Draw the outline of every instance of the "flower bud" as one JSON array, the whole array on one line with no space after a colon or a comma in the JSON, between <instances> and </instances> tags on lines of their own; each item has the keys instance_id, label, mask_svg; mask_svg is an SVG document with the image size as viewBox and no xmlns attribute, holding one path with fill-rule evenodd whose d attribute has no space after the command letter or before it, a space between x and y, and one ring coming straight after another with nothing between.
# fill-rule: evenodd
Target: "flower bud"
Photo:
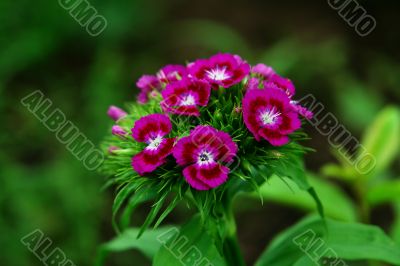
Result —
<instances>
[{"instance_id":1,"label":"flower bud","mask_svg":"<svg viewBox=\"0 0 400 266\"><path fill-rule=\"evenodd\" d=\"M108 148L108 152L111 154L114 154L114 151L121 149L120 148L116 146L111 146Z\"/></svg>"},{"instance_id":2,"label":"flower bud","mask_svg":"<svg viewBox=\"0 0 400 266\"><path fill-rule=\"evenodd\" d=\"M126 116L127 114L126 112L119 108L115 106L110 106L107 112L108 116L114 120L115 121L117 121L122 118Z\"/></svg>"},{"instance_id":3,"label":"flower bud","mask_svg":"<svg viewBox=\"0 0 400 266\"><path fill-rule=\"evenodd\" d=\"M127 132L121 127L117 125L114 125L112 128L112 134L118 136L123 136L123 137L127 135Z\"/></svg>"},{"instance_id":4,"label":"flower bud","mask_svg":"<svg viewBox=\"0 0 400 266\"><path fill-rule=\"evenodd\" d=\"M236 107L235 106L234 111L235 113L240 114L242 113L242 107L240 106Z\"/></svg>"}]
</instances>

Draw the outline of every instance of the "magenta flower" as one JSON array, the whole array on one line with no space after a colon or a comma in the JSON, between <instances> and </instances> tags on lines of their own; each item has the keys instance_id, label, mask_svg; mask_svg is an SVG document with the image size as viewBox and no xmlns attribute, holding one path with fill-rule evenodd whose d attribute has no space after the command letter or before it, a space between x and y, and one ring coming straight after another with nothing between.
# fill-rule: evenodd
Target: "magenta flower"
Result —
<instances>
[{"instance_id":1,"label":"magenta flower","mask_svg":"<svg viewBox=\"0 0 400 266\"><path fill-rule=\"evenodd\" d=\"M257 75L262 77L262 78L267 80L272 77L272 75L276 74L276 73L273 68L264 64L258 64L254 66L253 66L251 70L251 72Z\"/></svg>"},{"instance_id":2,"label":"magenta flower","mask_svg":"<svg viewBox=\"0 0 400 266\"><path fill-rule=\"evenodd\" d=\"M256 89L248 90L243 100L243 113L244 121L248 129L254 136L257 141L263 138L273 145L276 146L280 146L289 142L287 135L300 128L301 124L296 111L293 107L287 94L282 91L271 84L263 89Z\"/></svg>"},{"instance_id":3,"label":"magenta flower","mask_svg":"<svg viewBox=\"0 0 400 266\"><path fill-rule=\"evenodd\" d=\"M227 88L240 82L249 74L250 70L250 65L246 62L242 60L239 56L235 56L230 54L217 54L208 59L200 59L189 65L189 71L190 75L198 79L205 80L209 82L215 90L220 86Z\"/></svg>"},{"instance_id":4,"label":"magenta flower","mask_svg":"<svg viewBox=\"0 0 400 266\"><path fill-rule=\"evenodd\" d=\"M184 137L178 141L173 150L173 155L179 165L186 166L183 171L183 175L190 186L198 190L208 190L219 186L225 182L228 178L228 174L231 170L226 166L222 165L222 163L232 163L236 154L238 149L229 134L222 131L219 131L210 126L198 126L193 130L191 131L190 136Z\"/></svg>"},{"instance_id":5,"label":"magenta flower","mask_svg":"<svg viewBox=\"0 0 400 266\"><path fill-rule=\"evenodd\" d=\"M258 89L260 85L264 84L259 81L261 80L255 77L252 77L248 79L245 85L245 89L247 90L252 89Z\"/></svg>"},{"instance_id":6,"label":"magenta flower","mask_svg":"<svg viewBox=\"0 0 400 266\"><path fill-rule=\"evenodd\" d=\"M137 101L142 104L147 103L149 99L149 94L155 90L161 90L161 86L160 82L156 76L150 75L144 75L137 81L136 85L140 90L140 92L138 96Z\"/></svg>"},{"instance_id":7,"label":"magenta flower","mask_svg":"<svg viewBox=\"0 0 400 266\"><path fill-rule=\"evenodd\" d=\"M189 115L200 116L198 106L207 106L210 96L211 87L207 82L199 80L190 80L187 78L184 79L167 85L166 89L162 93L163 101L160 103L164 111L180 115Z\"/></svg>"},{"instance_id":8,"label":"magenta flower","mask_svg":"<svg viewBox=\"0 0 400 266\"><path fill-rule=\"evenodd\" d=\"M294 94L295 96L295 87L291 80L283 77L277 74L273 74L269 79L268 82L271 83L272 83L284 91L290 97L292 97Z\"/></svg>"},{"instance_id":9,"label":"magenta flower","mask_svg":"<svg viewBox=\"0 0 400 266\"><path fill-rule=\"evenodd\" d=\"M160 82L168 84L169 83L177 81L185 77L187 77L188 73L186 67L181 65L168 65L164 67L157 73L157 77Z\"/></svg>"},{"instance_id":10,"label":"magenta flower","mask_svg":"<svg viewBox=\"0 0 400 266\"><path fill-rule=\"evenodd\" d=\"M126 112L118 107L114 106L110 106L107 112L107 115L115 121L117 121L122 118L126 116L127 114Z\"/></svg>"},{"instance_id":11,"label":"magenta flower","mask_svg":"<svg viewBox=\"0 0 400 266\"><path fill-rule=\"evenodd\" d=\"M313 118L314 115L312 111L311 111L305 107L301 106L297 101L291 101L291 103L294 109L297 113L303 117L304 117L309 120Z\"/></svg>"},{"instance_id":12,"label":"magenta flower","mask_svg":"<svg viewBox=\"0 0 400 266\"><path fill-rule=\"evenodd\" d=\"M147 143L147 147L142 151L134 156L132 159L132 166L136 172L141 175L152 172L166 162L166 157L171 154L175 142L175 138L165 138L166 135L170 133L172 126L170 119L167 115L159 114L152 114L143 117L136 121L133 129L132 130L132 136L137 141Z\"/></svg>"}]
</instances>

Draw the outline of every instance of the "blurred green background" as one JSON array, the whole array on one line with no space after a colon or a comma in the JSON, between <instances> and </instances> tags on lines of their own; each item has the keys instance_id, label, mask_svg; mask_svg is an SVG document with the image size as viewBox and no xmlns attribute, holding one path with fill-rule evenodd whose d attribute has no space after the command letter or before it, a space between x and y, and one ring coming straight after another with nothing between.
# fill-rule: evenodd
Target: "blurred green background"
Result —
<instances>
[{"instance_id":1,"label":"blurred green background","mask_svg":"<svg viewBox=\"0 0 400 266\"><path fill-rule=\"evenodd\" d=\"M272 66L281 74L291 78L297 87L297 98L312 92L358 139L385 106L400 106L400 33L398 26L399 1L359 1L377 21L377 28L368 37L361 37L324 1L236 1L130 0L108 1L90 0L91 4L107 19L108 26L98 37L92 37L56 1L0 0L0 109L1 124L0 141L0 265L43 265L19 240L38 227L77 265L92 265L98 246L116 235L111 226L111 207L114 194L112 190L100 192L106 177L87 170L19 101L34 90L40 90L91 140L97 145L110 130L111 122L105 114L110 104L122 106L127 102L135 100L136 93L135 82L143 73L154 73L165 64L186 62L199 57L207 57L219 51L239 54L253 64L262 62ZM297 221L304 214L300 207L272 200L263 205L244 200L238 207L239 239L250 266L276 233ZM306 159L307 168L317 173L324 164L337 162L326 139L310 126L306 128L312 139L305 144L315 149ZM371 221L388 231L396 215L395 208L388 204L379 204L371 213ZM107 265L149 265L142 255L134 251L110 256ZM398 178L400 173L398 152L383 173L391 178ZM346 182L335 179L334 183L340 185L350 199L354 197ZM177 211L169 221L184 220L186 213ZM141 222L140 213L145 214L147 209L141 209L136 221Z\"/></svg>"}]
</instances>

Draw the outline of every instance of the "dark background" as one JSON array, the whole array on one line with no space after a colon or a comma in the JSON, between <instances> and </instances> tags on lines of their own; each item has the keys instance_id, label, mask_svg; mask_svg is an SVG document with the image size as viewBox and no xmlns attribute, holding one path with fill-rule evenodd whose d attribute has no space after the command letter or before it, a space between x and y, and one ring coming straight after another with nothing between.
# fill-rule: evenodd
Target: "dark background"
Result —
<instances>
[{"instance_id":1,"label":"dark background","mask_svg":"<svg viewBox=\"0 0 400 266\"><path fill-rule=\"evenodd\" d=\"M281 74L291 78L296 85L298 98L311 92L358 138L380 109L388 105L400 105L399 1L358 1L377 22L377 27L369 36L361 37L324 1L218 1L212 0L194 1L172 0L167 1L131 0L108 1L90 0L91 4L108 20L108 28L97 37L92 37L55 1L1 0L0 5L0 148L0 265L42 265L20 242L20 238L37 228L43 231L77 265L91 265L98 246L116 235L111 226L111 209L114 191L100 192L106 177L87 170L19 101L34 90L40 90L91 140L97 144L109 133L111 122L106 115L107 107L112 104L121 106L136 99L135 81L144 73L154 73L165 64L186 62L201 57L207 57L219 51L239 54L253 64L262 62L272 66ZM263 206L250 201L251 208L240 212L237 217L240 242L247 261L250 266L276 233L297 221L303 215L302 211L270 201ZM326 163L335 161L326 138L309 125L306 130L313 139L305 144L317 150L306 157L307 168L316 172ZM134 251L111 256L107 265L148 265L143 256ZM385 228L393 218L390 208L384 206L376 210L372 222ZM188 213L182 208L171 216L170 221L184 221ZM140 224L146 211L145 207L138 212L134 224ZM392 170L399 174L398 160Z\"/></svg>"}]
</instances>

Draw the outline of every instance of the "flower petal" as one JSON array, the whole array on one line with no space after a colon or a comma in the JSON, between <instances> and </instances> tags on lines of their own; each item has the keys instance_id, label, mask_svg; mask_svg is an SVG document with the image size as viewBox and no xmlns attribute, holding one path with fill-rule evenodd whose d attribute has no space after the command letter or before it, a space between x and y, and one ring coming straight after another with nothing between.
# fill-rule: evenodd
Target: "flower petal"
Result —
<instances>
[{"instance_id":1,"label":"flower petal","mask_svg":"<svg viewBox=\"0 0 400 266\"><path fill-rule=\"evenodd\" d=\"M229 168L216 163L209 164L200 166L196 164L187 167L183 170L183 174L187 182L194 188L198 190L208 190L217 187L226 182L228 178Z\"/></svg>"},{"instance_id":2,"label":"flower petal","mask_svg":"<svg viewBox=\"0 0 400 266\"><path fill-rule=\"evenodd\" d=\"M132 135L135 140L139 142L145 142L154 137L159 136L164 136L168 134L172 129L172 125L170 120L168 116L163 114L152 114L143 117L136 121L133 129L132 130Z\"/></svg>"},{"instance_id":3,"label":"flower petal","mask_svg":"<svg viewBox=\"0 0 400 266\"><path fill-rule=\"evenodd\" d=\"M196 151L198 147L191 141L191 137L187 136L180 139L179 140L175 146L173 150L173 155L179 165L183 166L196 162Z\"/></svg>"},{"instance_id":4,"label":"flower petal","mask_svg":"<svg viewBox=\"0 0 400 266\"><path fill-rule=\"evenodd\" d=\"M218 131L216 137L214 141L210 143L210 146L216 151L215 153L217 154L215 160L217 160L223 162L232 162L237 153L238 149L237 145L234 143L231 137L228 133L222 131Z\"/></svg>"},{"instance_id":5,"label":"flower petal","mask_svg":"<svg viewBox=\"0 0 400 266\"><path fill-rule=\"evenodd\" d=\"M258 64L254 66L253 66L251 70L251 72L260 76L264 78L265 79L269 79L272 75L276 74L276 73L273 68L264 64Z\"/></svg>"},{"instance_id":6,"label":"flower petal","mask_svg":"<svg viewBox=\"0 0 400 266\"><path fill-rule=\"evenodd\" d=\"M276 146L281 146L286 144L289 142L289 138L285 135L283 135L277 131L271 131L266 128L260 130L260 135L270 143L271 145Z\"/></svg>"},{"instance_id":7,"label":"flower petal","mask_svg":"<svg viewBox=\"0 0 400 266\"><path fill-rule=\"evenodd\" d=\"M209 100L211 88L207 82L186 78L181 80L167 85L166 89L162 93L163 101L161 102L161 106L165 112L169 112L174 114L185 115L191 115L198 116L200 115L199 110L197 106L203 106L207 105Z\"/></svg>"},{"instance_id":8,"label":"flower petal","mask_svg":"<svg viewBox=\"0 0 400 266\"><path fill-rule=\"evenodd\" d=\"M187 76L188 74L187 69L185 66L181 65L166 65L157 73L157 77L160 82L167 83L171 83L179 80Z\"/></svg>"},{"instance_id":9,"label":"flower petal","mask_svg":"<svg viewBox=\"0 0 400 266\"><path fill-rule=\"evenodd\" d=\"M277 74L275 74L270 77L269 82L273 83L281 89L290 97L294 95L295 95L295 87L293 83L290 79L285 78Z\"/></svg>"},{"instance_id":10,"label":"flower petal","mask_svg":"<svg viewBox=\"0 0 400 266\"><path fill-rule=\"evenodd\" d=\"M239 56L228 54L217 54L208 59L204 59L198 60L188 66L190 75L195 78L205 80L209 82L215 90L219 86L223 86L225 89L240 82L249 74L250 70L250 65L246 62L242 60Z\"/></svg>"},{"instance_id":11,"label":"flower petal","mask_svg":"<svg viewBox=\"0 0 400 266\"><path fill-rule=\"evenodd\" d=\"M243 113L244 121L248 129L254 136L257 141L259 141L263 138L270 142L273 145L279 146L287 143L289 140L286 135L291 133L301 127L301 122L296 111L291 104L289 96L282 90L278 88L275 84L269 83L265 83L266 88L262 89L251 89L247 91L243 101Z\"/></svg>"},{"instance_id":12,"label":"flower petal","mask_svg":"<svg viewBox=\"0 0 400 266\"><path fill-rule=\"evenodd\" d=\"M152 172L158 168L159 166L165 163L165 158L161 158L161 159L153 154L145 150L135 155L132 159L132 166L133 168L138 174L143 176L144 174Z\"/></svg>"},{"instance_id":13,"label":"flower petal","mask_svg":"<svg viewBox=\"0 0 400 266\"><path fill-rule=\"evenodd\" d=\"M289 134L298 129L301 127L301 122L299 118L298 119L298 114L295 112L289 112L285 114L287 115L282 116L282 122L279 128L279 132L282 134Z\"/></svg>"},{"instance_id":14,"label":"flower petal","mask_svg":"<svg viewBox=\"0 0 400 266\"><path fill-rule=\"evenodd\" d=\"M175 142L175 138L166 138L168 139L163 139L159 146L155 149L145 149L141 152L136 155L132 158L132 166L136 172L137 172L141 175L152 172L160 166L166 162L165 158L172 153L173 147Z\"/></svg>"}]
</instances>

